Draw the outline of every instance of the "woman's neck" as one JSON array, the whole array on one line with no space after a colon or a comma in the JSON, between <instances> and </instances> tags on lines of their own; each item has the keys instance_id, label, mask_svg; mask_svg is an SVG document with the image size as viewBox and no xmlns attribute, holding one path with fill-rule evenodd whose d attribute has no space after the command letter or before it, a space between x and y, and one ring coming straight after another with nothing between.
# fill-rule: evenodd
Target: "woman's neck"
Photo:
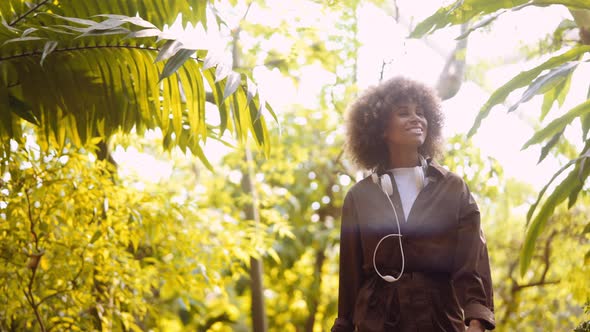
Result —
<instances>
[{"instance_id":1,"label":"woman's neck","mask_svg":"<svg viewBox=\"0 0 590 332\"><path fill-rule=\"evenodd\" d=\"M405 168L418 166L420 164L419 153L416 151L401 151L397 151L389 154L389 168Z\"/></svg>"}]
</instances>

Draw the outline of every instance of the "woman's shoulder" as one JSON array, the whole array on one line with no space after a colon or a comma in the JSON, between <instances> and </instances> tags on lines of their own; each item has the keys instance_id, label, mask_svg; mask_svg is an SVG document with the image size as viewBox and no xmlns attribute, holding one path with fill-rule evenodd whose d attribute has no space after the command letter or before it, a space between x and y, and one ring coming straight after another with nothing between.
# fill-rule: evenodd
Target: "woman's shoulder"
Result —
<instances>
[{"instance_id":1,"label":"woman's shoulder","mask_svg":"<svg viewBox=\"0 0 590 332\"><path fill-rule=\"evenodd\" d=\"M376 183L373 182L372 175L370 174L366 176L359 180L350 187L347 192L347 195L361 195L365 194L368 189Z\"/></svg>"},{"instance_id":2,"label":"woman's shoulder","mask_svg":"<svg viewBox=\"0 0 590 332\"><path fill-rule=\"evenodd\" d=\"M451 170L447 167L437 163L436 161L429 161L429 168L427 176L431 176L438 177L441 181L441 182L451 186L466 189L467 185L464 179L458 174Z\"/></svg>"}]
</instances>

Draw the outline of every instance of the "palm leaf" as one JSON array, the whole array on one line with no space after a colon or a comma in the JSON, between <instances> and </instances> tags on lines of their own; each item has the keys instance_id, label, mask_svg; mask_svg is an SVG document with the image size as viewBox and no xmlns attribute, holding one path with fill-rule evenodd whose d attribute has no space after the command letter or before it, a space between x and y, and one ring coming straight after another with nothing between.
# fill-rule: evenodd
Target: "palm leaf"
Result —
<instances>
[{"instance_id":1,"label":"palm leaf","mask_svg":"<svg viewBox=\"0 0 590 332\"><path fill-rule=\"evenodd\" d=\"M60 1L58 5L40 1L30 7L24 6L22 1L11 1L10 9L5 5L0 7L2 19L17 23L0 25L0 74L7 79L0 89L3 100L19 100L27 102L28 107L3 107L1 111L6 124L0 127L0 135L5 143L8 138L19 139L12 128L23 120L35 123L38 118L47 144L63 145L67 140L84 145L97 136L109 136L118 131L128 132L134 129L141 133L147 129L160 128L164 134L166 148L179 145L196 153L202 153L201 143L209 136L205 113L206 81L213 92L215 104L223 120L219 136L229 129L239 141L246 139L251 131L260 147L268 148L266 127L253 126L251 118L239 115L249 104L258 102L257 94L246 99L247 80L229 70L225 63L218 61L209 69L203 70L203 61L195 54L209 54L207 49L191 49L190 42L177 35L157 28L158 24L171 23L170 13L183 13L197 5L204 7L193 12L204 15L205 1L73 1ZM133 15L137 12L144 14L154 22ZM197 17L191 12L186 16L203 21L205 16ZM269 106L266 110L276 117ZM228 128L228 118L234 119ZM51 13L42 11L51 8ZM179 20L173 15L178 25Z\"/></svg>"},{"instance_id":2,"label":"palm leaf","mask_svg":"<svg viewBox=\"0 0 590 332\"><path fill-rule=\"evenodd\" d=\"M465 38L470 33L479 28L486 26L503 14L509 11L516 11L528 6L538 6L542 7L550 5L563 5L573 9L585 9L590 10L590 2L583 0L522 0L500 1L478 0L457 0L455 3L439 9L434 13L418 24L410 34L410 38L420 38L437 30L450 26L463 24L484 15L489 15L473 25L469 30L457 38Z\"/></svg>"},{"instance_id":3,"label":"palm leaf","mask_svg":"<svg viewBox=\"0 0 590 332\"><path fill-rule=\"evenodd\" d=\"M584 102L578 105L560 117L550 122L547 126L540 130L536 132L524 145L521 149L525 149L531 145L540 143L541 142L552 137L557 134L564 131L565 127L571 123L572 123L575 118L581 117L585 115L590 114L590 98Z\"/></svg>"},{"instance_id":4,"label":"palm leaf","mask_svg":"<svg viewBox=\"0 0 590 332\"><path fill-rule=\"evenodd\" d=\"M529 85L545 70L550 70L562 65L566 64L571 61L577 60L581 55L590 51L590 46L586 45L582 45L571 49L562 54L552 57L540 65L529 70L522 72L513 78L508 82L496 90L494 92L482 107L477 115L473 125L468 134L468 136L473 136L481 124L481 123L489 114L489 113L494 106L503 102L511 92L519 88Z\"/></svg>"},{"instance_id":5,"label":"palm leaf","mask_svg":"<svg viewBox=\"0 0 590 332\"><path fill-rule=\"evenodd\" d=\"M540 192L536 201L529 210L527 216L527 220L532 222L528 226L520 258L520 274L524 275L530 264L537 239L544 229L556 207L568 198L570 199L569 206L571 207L574 203L578 193L582 190L584 183L590 172L590 167L587 166L590 159L590 142L588 142L584 148L584 152L577 158L569 162L565 165L557 172L553 176ZM536 215L531 221L531 218L547 189L558 176L574 164L574 168L567 176L553 191L546 199Z\"/></svg>"}]
</instances>

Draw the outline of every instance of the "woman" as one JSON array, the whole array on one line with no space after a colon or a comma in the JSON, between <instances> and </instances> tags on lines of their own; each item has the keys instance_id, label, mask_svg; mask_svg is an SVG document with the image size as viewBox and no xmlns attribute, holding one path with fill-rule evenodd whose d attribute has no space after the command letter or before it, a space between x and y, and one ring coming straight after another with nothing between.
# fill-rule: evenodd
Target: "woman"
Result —
<instances>
[{"instance_id":1,"label":"woman","mask_svg":"<svg viewBox=\"0 0 590 332\"><path fill-rule=\"evenodd\" d=\"M439 100L431 89L422 84L399 76L367 90L350 108L346 122L347 129L346 146L352 161L372 174L354 185L347 194L344 201L340 241L340 280L337 318L331 331L461 331L478 332L495 328L490 270L485 239L481 230L479 210L464 181L432 160L440 152L442 119Z\"/></svg>"}]
</instances>

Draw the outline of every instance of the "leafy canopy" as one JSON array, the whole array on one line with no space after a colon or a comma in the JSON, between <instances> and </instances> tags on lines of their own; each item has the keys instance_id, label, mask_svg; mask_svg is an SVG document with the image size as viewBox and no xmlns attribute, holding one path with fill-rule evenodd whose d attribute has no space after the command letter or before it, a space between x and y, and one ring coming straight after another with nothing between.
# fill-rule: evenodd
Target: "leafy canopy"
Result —
<instances>
[{"instance_id":1,"label":"leafy canopy","mask_svg":"<svg viewBox=\"0 0 590 332\"><path fill-rule=\"evenodd\" d=\"M555 43L559 43L553 56L539 65L520 73L503 85L495 90L481 108L469 133L470 136L476 133L483 120L488 116L494 106L504 103L510 94L517 89L526 87L520 99L508 108L508 112L514 111L520 104L531 100L534 96L543 95L543 104L539 114L539 120L543 121L555 103L562 106L570 88L571 78L581 64L589 62L590 42L590 2L582 0L564 0L500 1L469 0L461 1L440 9L422 22L418 24L410 36L417 38L445 27L477 20L468 31L458 38L465 38L472 32L489 24L503 14L510 11L518 11L530 6L564 5L568 8L574 20L564 20L556 30L554 34ZM578 156L572 159L557 171L539 194L535 202L531 205L527 215L528 227L526 237L521 255L520 268L521 276L525 273L531 262L536 241L546 226L558 205L568 199L568 207L572 207L577 202L579 194L584 191L584 185L590 173L590 88L589 95L576 106L550 122L540 129L523 145L523 149L535 145L542 146L539 163L551 152L559 154L559 140L564 140L563 136L568 126L579 121L582 128L582 150L578 152ZM579 31L580 39L573 44L564 42L563 34L574 29ZM567 169L571 170L560 183L552 187L554 180ZM545 196L549 188L554 188Z\"/></svg>"},{"instance_id":2,"label":"leafy canopy","mask_svg":"<svg viewBox=\"0 0 590 332\"><path fill-rule=\"evenodd\" d=\"M127 133L135 130L141 134L147 129L160 128L164 134L163 145L168 148L177 146L184 150L189 149L209 166L200 146L209 137L221 138L228 129L241 142L251 135L268 156L270 146L263 111L274 112L259 98L256 87L246 75L232 71L223 51L212 46L211 35L206 34L208 1L118 1L114 0L66 1L38 1L34 3L11 0L0 3L0 81L0 153L6 157L10 139L20 141L22 134L21 121L27 121L42 128L42 145L64 146L67 140L80 147L97 137L107 138L119 131ZM207 120L209 112L218 112L218 124ZM189 22L183 28L182 17ZM174 22L170 29L163 28ZM206 107L208 100L213 107Z\"/></svg>"}]
</instances>

